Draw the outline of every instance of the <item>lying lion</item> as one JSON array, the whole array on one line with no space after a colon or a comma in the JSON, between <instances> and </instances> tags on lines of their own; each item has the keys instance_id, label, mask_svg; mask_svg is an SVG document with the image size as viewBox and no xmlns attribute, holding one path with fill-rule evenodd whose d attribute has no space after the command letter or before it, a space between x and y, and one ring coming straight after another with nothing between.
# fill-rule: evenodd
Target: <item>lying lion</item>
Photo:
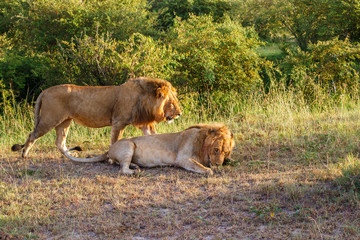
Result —
<instances>
[{"instance_id":1,"label":"lying lion","mask_svg":"<svg viewBox=\"0 0 360 240\"><path fill-rule=\"evenodd\" d=\"M71 121L71 119L81 125L94 128L98 128L108 126L112 126L111 135L111 144L116 142L121 137L125 127L131 124L142 129L144 135L155 134L154 123L165 121L171 121L180 116L181 112L176 95L176 91L168 81L150 78L139 78L128 81L120 86L78 86L66 84L51 87L43 91L39 96L36 102L35 109L35 126L33 131L31 132L24 145L14 144L11 150L16 151L24 148L22 156L25 157L36 140L54 128L56 129L56 139L55 143L63 154L67 150L66 143L66 139Z\"/></svg>"},{"instance_id":2,"label":"lying lion","mask_svg":"<svg viewBox=\"0 0 360 240\"><path fill-rule=\"evenodd\" d=\"M136 137L132 138L121 139L112 145L107 153L91 158L77 158L68 154L71 149L66 151L65 154L69 159L79 162L94 162L103 161L109 158L111 161L119 164L121 168L121 173L126 174L132 174L135 172L129 168L147 167L164 166L178 166L190 171L205 174L212 174L213 172L209 167L213 165L222 165L225 159L228 159L234 146L234 137L230 130L225 125L195 125L181 132L175 133L169 133Z\"/></svg>"}]
</instances>

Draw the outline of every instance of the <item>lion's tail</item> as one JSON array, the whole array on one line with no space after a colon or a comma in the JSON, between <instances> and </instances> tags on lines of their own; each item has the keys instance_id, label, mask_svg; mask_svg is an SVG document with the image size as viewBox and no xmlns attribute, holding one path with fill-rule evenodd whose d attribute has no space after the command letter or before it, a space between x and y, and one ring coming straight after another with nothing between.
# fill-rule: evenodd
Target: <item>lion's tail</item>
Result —
<instances>
[{"instance_id":1,"label":"lion's tail","mask_svg":"<svg viewBox=\"0 0 360 240\"><path fill-rule=\"evenodd\" d=\"M34 122L35 128L38 126L40 117L40 112L42 103L42 99L44 92L44 90L38 97L36 101L34 115Z\"/></svg>"},{"instance_id":2,"label":"lion's tail","mask_svg":"<svg viewBox=\"0 0 360 240\"><path fill-rule=\"evenodd\" d=\"M66 157L73 161L77 162L88 163L98 162L106 160L109 158L108 155L108 153L103 153L105 154L100 155L90 158L78 158L71 155L68 153L72 150L76 150L76 148L70 148L72 149L67 149L64 153Z\"/></svg>"},{"instance_id":3,"label":"lion's tail","mask_svg":"<svg viewBox=\"0 0 360 240\"><path fill-rule=\"evenodd\" d=\"M34 115L34 124L35 128L34 128L35 130L38 125L40 117L40 112L42 103L42 99L44 92L44 90L38 97L36 101ZM18 144L14 144L11 148L12 151L19 151L26 145L24 144L22 145Z\"/></svg>"}]
</instances>

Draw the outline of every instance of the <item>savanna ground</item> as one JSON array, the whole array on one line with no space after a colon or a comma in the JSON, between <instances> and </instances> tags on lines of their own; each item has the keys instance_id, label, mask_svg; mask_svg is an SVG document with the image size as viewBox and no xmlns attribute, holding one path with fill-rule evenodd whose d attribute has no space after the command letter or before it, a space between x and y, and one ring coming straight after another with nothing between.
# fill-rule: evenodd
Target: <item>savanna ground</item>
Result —
<instances>
[{"instance_id":1,"label":"savanna ground","mask_svg":"<svg viewBox=\"0 0 360 240\"><path fill-rule=\"evenodd\" d=\"M289 96L275 97L258 101L250 99L248 103L241 104L229 103L226 109L212 110L211 114L204 108L189 106L189 102L183 101L187 106L184 110L184 115L172 125L161 124L157 125L158 132L180 131L198 122L223 122L231 128L237 138L231 164L214 169L214 176L205 176L172 167L145 169L133 176L123 176L118 173L118 166L106 163L80 164L68 160L61 155L54 145L54 131L40 139L33 147L27 159L22 159L19 153L10 152L11 144L24 142L32 127L32 111L17 106L2 116L0 132L0 239L360 239L359 157L360 147L360 103L346 99L335 105L327 105L311 108ZM109 129L88 129L73 124L67 141L69 146L81 145L85 150L82 156L101 153L107 150L110 139ZM128 127L125 136L140 135L140 130Z\"/></svg>"}]
</instances>

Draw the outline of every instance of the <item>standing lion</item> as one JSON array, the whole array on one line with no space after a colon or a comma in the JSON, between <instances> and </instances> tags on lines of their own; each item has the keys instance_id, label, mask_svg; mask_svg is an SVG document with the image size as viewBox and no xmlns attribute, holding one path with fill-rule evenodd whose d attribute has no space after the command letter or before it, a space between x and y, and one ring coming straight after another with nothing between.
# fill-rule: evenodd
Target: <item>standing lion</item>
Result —
<instances>
[{"instance_id":1,"label":"standing lion","mask_svg":"<svg viewBox=\"0 0 360 240\"><path fill-rule=\"evenodd\" d=\"M155 134L154 123L165 121L171 122L182 114L178 104L177 94L175 88L167 81L159 79L149 78L141 77L143 78L132 79L119 86L79 86L66 84L51 87L43 91L37 99L35 107L35 126L33 131L29 135L24 145L14 144L11 150L16 151L23 148L22 157L26 157L30 149L36 140L54 128L56 129L56 139L55 143L63 154L67 150L66 143L66 139L71 121L71 119L81 125L94 128L99 128L107 126L112 126L111 135L111 144L115 143L122 135L125 127L131 124L142 129L144 135Z\"/></svg>"}]
</instances>

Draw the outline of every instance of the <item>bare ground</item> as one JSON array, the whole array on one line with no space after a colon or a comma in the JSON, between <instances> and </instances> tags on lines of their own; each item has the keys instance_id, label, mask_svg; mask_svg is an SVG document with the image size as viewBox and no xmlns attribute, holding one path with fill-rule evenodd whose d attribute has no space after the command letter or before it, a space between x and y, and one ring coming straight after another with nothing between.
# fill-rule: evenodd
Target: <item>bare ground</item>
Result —
<instances>
[{"instance_id":1,"label":"bare ground","mask_svg":"<svg viewBox=\"0 0 360 240\"><path fill-rule=\"evenodd\" d=\"M19 153L2 154L0 172L0 239L165 239L360 239L360 214L359 201L355 195L340 188L335 181L326 179L323 166L305 166L290 167L289 163L290 159L275 159L271 162L258 166L242 160L234 164L216 169L214 176L204 176L173 167L146 169L134 176L123 176L118 174L118 166L106 163L84 164L75 163L65 159L56 151L45 154L33 151L28 159L19 158ZM234 159L239 158L239 154L235 154Z\"/></svg>"}]
</instances>

